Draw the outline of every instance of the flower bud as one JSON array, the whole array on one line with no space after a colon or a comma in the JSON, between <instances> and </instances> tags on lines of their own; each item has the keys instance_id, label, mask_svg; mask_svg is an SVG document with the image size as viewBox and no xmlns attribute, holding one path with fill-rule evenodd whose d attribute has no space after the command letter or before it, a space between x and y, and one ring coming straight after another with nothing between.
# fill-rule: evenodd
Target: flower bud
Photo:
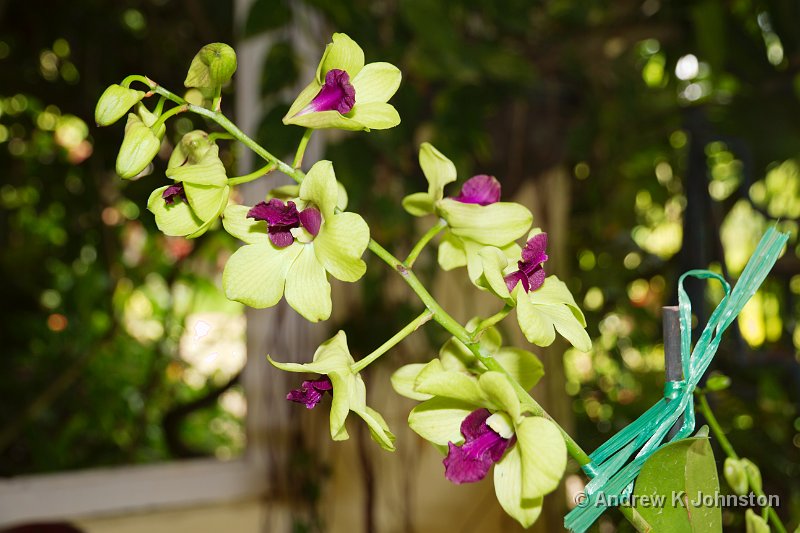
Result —
<instances>
[{"instance_id":1,"label":"flower bud","mask_svg":"<svg viewBox=\"0 0 800 533\"><path fill-rule=\"evenodd\" d=\"M194 87L201 88L222 86L229 81L237 68L237 61L235 52L229 45L222 43L212 43L203 47L194 57L184 83L185 87Z\"/></svg>"},{"instance_id":2,"label":"flower bud","mask_svg":"<svg viewBox=\"0 0 800 533\"><path fill-rule=\"evenodd\" d=\"M208 133L201 130L194 130L184 135L171 154L167 167L172 168L188 164L195 164L203 158L203 157L214 144L208 137Z\"/></svg>"},{"instance_id":3,"label":"flower bud","mask_svg":"<svg viewBox=\"0 0 800 533\"><path fill-rule=\"evenodd\" d=\"M751 509L747 509L745 514L746 528L746 533L770 533L771 529L765 520Z\"/></svg>"},{"instance_id":4,"label":"flower bud","mask_svg":"<svg viewBox=\"0 0 800 533\"><path fill-rule=\"evenodd\" d=\"M124 136L116 162L116 171L119 176L126 179L133 178L144 170L159 152L161 144L161 140L137 114L129 113Z\"/></svg>"},{"instance_id":5,"label":"flower bud","mask_svg":"<svg viewBox=\"0 0 800 533\"><path fill-rule=\"evenodd\" d=\"M106 126L114 123L127 113L131 107L142 100L146 93L136 90L124 87L117 84L113 84L107 88L98 100L95 111L95 120L98 126Z\"/></svg>"},{"instance_id":6,"label":"flower bud","mask_svg":"<svg viewBox=\"0 0 800 533\"><path fill-rule=\"evenodd\" d=\"M739 460L730 457L725 459L723 471L725 479L732 491L738 495L743 495L747 493L748 489L748 484L747 475L744 466Z\"/></svg>"},{"instance_id":7,"label":"flower bud","mask_svg":"<svg viewBox=\"0 0 800 533\"><path fill-rule=\"evenodd\" d=\"M747 476L750 487L754 492L759 493L762 489L762 478L759 467L748 459L743 458L739 460L743 466Z\"/></svg>"}]
</instances>

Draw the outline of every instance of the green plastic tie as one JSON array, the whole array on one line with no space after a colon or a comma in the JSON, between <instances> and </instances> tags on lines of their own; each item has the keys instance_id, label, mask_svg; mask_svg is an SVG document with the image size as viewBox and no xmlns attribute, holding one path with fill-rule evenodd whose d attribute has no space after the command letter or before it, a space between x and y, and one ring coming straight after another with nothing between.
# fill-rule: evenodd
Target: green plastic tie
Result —
<instances>
[{"instance_id":1,"label":"green plastic tie","mask_svg":"<svg viewBox=\"0 0 800 533\"><path fill-rule=\"evenodd\" d=\"M680 381L667 381L664 387L664 397L640 417L608 440L590 455L591 462L581 468L591 478L584 491L586 498L565 517L564 524L567 529L576 533L584 533L607 508L607 502L617 500L622 494L633 490L633 483L647 459L662 446L689 436L695 428L693 392L709 366L719 346L723 333L758 289L779 257L789 237L789 233L781 233L771 226L765 233L743 271L733 291L721 275L705 270L690 270L680 277L678 285L679 314L681 338L681 359L684 379ZM691 302L683 286L686 277L716 280L722 284L725 295L710 317L693 351L691 347ZM676 434L668 438L669 431L683 415L683 420Z\"/></svg>"}]
</instances>

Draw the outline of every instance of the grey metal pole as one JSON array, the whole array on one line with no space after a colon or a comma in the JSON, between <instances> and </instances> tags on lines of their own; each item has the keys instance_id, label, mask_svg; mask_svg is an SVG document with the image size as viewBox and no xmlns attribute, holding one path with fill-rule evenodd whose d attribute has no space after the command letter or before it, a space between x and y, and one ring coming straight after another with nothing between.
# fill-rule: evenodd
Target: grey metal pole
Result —
<instances>
[{"instance_id":1,"label":"grey metal pole","mask_svg":"<svg viewBox=\"0 0 800 533\"><path fill-rule=\"evenodd\" d=\"M679 308L678 306L664 306L662 309L662 317L663 337L665 360L665 381L680 381L684 379L682 366L681 351ZM672 437L679 429L683 422L683 415L681 415L669 432L669 437Z\"/></svg>"}]
</instances>

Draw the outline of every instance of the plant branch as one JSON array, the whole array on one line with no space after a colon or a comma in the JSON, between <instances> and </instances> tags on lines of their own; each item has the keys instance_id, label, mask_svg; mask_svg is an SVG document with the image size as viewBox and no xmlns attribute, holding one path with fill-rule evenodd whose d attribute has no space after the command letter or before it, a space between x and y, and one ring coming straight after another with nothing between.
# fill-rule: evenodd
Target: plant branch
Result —
<instances>
[{"instance_id":1,"label":"plant branch","mask_svg":"<svg viewBox=\"0 0 800 533\"><path fill-rule=\"evenodd\" d=\"M272 163L268 163L268 164L257 170L248 174L241 176L229 178L227 182L229 186L237 185L253 181L271 172L275 169L275 165Z\"/></svg>"},{"instance_id":2,"label":"plant branch","mask_svg":"<svg viewBox=\"0 0 800 533\"><path fill-rule=\"evenodd\" d=\"M397 333L378 348L368 355L358 361L351 367L353 372L357 373L361 371L408 336L433 318L433 313L427 309Z\"/></svg>"},{"instance_id":3,"label":"plant branch","mask_svg":"<svg viewBox=\"0 0 800 533\"><path fill-rule=\"evenodd\" d=\"M721 447L728 457L738 460L739 458L732 445L725 434L711 409L704 392L699 391L697 392L700 402L700 411L704 416ZM774 508L769 505L763 508L769 519L769 523L780 533L787 533L786 529L780 518ZM758 486L754 486L750 482L750 487L757 496L768 501L762 487Z\"/></svg>"},{"instance_id":4,"label":"plant branch","mask_svg":"<svg viewBox=\"0 0 800 533\"><path fill-rule=\"evenodd\" d=\"M406 268L412 268L413 264L424 248L432 239L446 227L447 223L442 218L437 223L426 232L415 245L403 262Z\"/></svg>"},{"instance_id":5,"label":"plant branch","mask_svg":"<svg viewBox=\"0 0 800 533\"><path fill-rule=\"evenodd\" d=\"M501 321L510 313L513 307L507 303L500 311L489 317L480 321L470 335L471 339L476 342L479 338L481 333Z\"/></svg>"},{"instance_id":6,"label":"plant branch","mask_svg":"<svg viewBox=\"0 0 800 533\"><path fill-rule=\"evenodd\" d=\"M302 137L295 155L292 166L294 169L298 169L301 167L304 155L309 141L312 134L314 130L310 128L307 128Z\"/></svg>"}]
</instances>

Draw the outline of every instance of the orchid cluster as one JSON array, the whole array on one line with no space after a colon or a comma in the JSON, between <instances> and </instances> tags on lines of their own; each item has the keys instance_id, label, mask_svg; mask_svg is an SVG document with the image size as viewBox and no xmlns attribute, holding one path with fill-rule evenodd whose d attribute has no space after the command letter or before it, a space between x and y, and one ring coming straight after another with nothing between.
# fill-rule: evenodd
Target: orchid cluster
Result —
<instances>
[{"instance_id":1,"label":"orchid cluster","mask_svg":"<svg viewBox=\"0 0 800 533\"><path fill-rule=\"evenodd\" d=\"M563 476L568 454L580 449L529 394L545 371L535 353L526 349L504 346L497 324L513 312L521 332L532 345L543 347L553 343L557 333L579 350L591 349L585 319L565 283L546 271L548 234L533 226L533 214L523 205L501 200L501 183L494 176L476 175L464 181L459 190L444 190L458 179L455 164L430 143L421 143L418 161L429 188L406 196L402 205L411 216L428 218L432 225L402 262L370 237L370 226L360 215L347 211L347 196L330 161L317 161L305 173L301 169L306 145L314 130L326 128L369 132L399 125L400 114L388 101L400 87L400 69L384 61L366 64L362 49L345 34L335 34L323 53L313 80L300 92L282 122L307 129L291 166L253 141L220 112L221 93L236 70L236 53L224 43L207 44L194 58L185 82L188 93L183 98L143 76L133 75L105 90L96 107L97 125L109 125L128 115L117 163L117 174L128 180L151 174L161 179L147 201L158 227L165 235L194 238L221 228L243 243L226 262L221 282L228 298L255 308L270 308L283 300L309 322L328 320L332 310L330 276L344 282L357 282L368 268L362 257L368 248L406 281L425 307L419 316L373 352L357 359L351 353L343 330L322 344L306 364L271 362L278 369L308 375L286 398L312 409L330 403L330 432L333 440L347 440L346 420L351 411L366 423L374 440L385 450L395 450L396 440L383 417L368 405L363 370L428 321L436 321L453 336L429 362L402 366L391 376L396 393L420 402L408 416L409 427L443 453L443 475L455 484L479 482L492 472L497 499L505 511L527 528L540 516L543 496L555 490ZM495 295L501 310L488 317L477 317L464 325L457 323L434 299L413 271L414 261L431 242L438 245L438 264L447 271L463 267L475 288ZM202 115L225 131L191 131L177 141L163 173L152 172L154 158L165 150L166 120L184 111ZM219 154L218 139L236 139L264 160L264 167L252 174L231 177ZM274 190L256 205L237 205L233 187L281 171L297 183ZM153 96L159 101L148 109L144 103ZM132 89L132 83L143 83L147 90Z\"/></svg>"}]
</instances>

